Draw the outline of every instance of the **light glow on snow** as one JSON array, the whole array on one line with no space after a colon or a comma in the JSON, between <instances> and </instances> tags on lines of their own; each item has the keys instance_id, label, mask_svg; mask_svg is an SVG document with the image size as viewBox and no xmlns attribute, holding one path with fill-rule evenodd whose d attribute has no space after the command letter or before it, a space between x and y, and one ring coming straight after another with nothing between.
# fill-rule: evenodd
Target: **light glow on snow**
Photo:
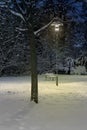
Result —
<instances>
[{"instance_id":1,"label":"light glow on snow","mask_svg":"<svg viewBox=\"0 0 87 130\"><path fill-rule=\"evenodd\" d=\"M55 84L55 81L46 81L44 75L40 76L39 77L39 103L38 105L33 102L30 102L30 96L31 88L30 77L10 77L0 78L0 130L51 130L86 130L87 128L87 76L75 76L77 75L71 76L73 75L67 76L63 75L59 75L59 84L58 88Z\"/></svg>"}]
</instances>

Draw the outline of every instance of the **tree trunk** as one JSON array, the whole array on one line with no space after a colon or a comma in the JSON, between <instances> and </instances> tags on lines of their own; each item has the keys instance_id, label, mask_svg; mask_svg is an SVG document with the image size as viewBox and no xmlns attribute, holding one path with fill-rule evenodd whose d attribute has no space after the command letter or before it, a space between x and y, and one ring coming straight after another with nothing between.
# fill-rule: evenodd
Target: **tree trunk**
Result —
<instances>
[{"instance_id":1,"label":"tree trunk","mask_svg":"<svg viewBox=\"0 0 87 130\"><path fill-rule=\"evenodd\" d=\"M28 31L29 35L30 48L31 52L30 50L31 54L31 101L33 101L37 103L38 103L38 80L37 67L37 56L36 47L35 38L32 28L29 27Z\"/></svg>"}]
</instances>

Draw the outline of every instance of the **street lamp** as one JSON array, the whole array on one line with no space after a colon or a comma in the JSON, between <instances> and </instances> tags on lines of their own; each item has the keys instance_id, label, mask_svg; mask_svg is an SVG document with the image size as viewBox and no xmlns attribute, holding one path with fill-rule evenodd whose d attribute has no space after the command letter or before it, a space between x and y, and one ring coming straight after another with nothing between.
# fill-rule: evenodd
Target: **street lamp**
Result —
<instances>
[{"instance_id":1,"label":"street lamp","mask_svg":"<svg viewBox=\"0 0 87 130\"><path fill-rule=\"evenodd\" d=\"M56 44L58 49L58 36L60 29L61 26L63 26L63 24L59 22L54 22L50 25L54 27L55 34L55 38L57 39L55 39L57 43ZM56 86L58 86L58 68L57 65L58 67L57 60L57 48L56 50Z\"/></svg>"}]
</instances>

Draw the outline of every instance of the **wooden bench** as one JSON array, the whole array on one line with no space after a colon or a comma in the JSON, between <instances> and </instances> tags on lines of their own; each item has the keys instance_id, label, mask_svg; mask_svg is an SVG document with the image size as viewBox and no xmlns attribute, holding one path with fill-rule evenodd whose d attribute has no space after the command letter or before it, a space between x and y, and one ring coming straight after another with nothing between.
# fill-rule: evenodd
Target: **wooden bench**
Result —
<instances>
[{"instance_id":1,"label":"wooden bench","mask_svg":"<svg viewBox=\"0 0 87 130\"><path fill-rule=\"evenodd\" d=\"M52 73L46 73L45 76L45 80L48 81L55 81L56 79L56 75L55 75Z\"/></svg>"}]
</instances>

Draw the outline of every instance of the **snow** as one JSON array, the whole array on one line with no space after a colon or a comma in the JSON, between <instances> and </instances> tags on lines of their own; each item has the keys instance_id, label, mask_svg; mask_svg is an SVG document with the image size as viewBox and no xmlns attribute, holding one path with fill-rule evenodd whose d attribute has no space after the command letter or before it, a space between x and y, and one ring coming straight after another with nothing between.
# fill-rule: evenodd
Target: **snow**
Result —
<instances>
[{"instance_id":1,"label":"snow","mask_svg":"<svg viewBox=\"0 0 87 130\"><path fill-rule=\"evenodd\" d=\"M6 5L6 3L4 2L0 2L0 7L5 7Z\"/></svg>"},{"instance_id":2,"label":"snow","mask_svg":"<svg viewBox=\"0 0 87 130\"><path fill-rule=\"evenodd\" d=\"M65 75L59 75L59 84L58 88L55 84L55 81L45 81L45 79L44 75L40 76L39 77L39 104L35 104L34 102L30 102L30 77L4 77L0 78L0 130L86 130L87 128L87 76L83 76L69 75L71 76Z\"/></svg>"}]
</instances>

